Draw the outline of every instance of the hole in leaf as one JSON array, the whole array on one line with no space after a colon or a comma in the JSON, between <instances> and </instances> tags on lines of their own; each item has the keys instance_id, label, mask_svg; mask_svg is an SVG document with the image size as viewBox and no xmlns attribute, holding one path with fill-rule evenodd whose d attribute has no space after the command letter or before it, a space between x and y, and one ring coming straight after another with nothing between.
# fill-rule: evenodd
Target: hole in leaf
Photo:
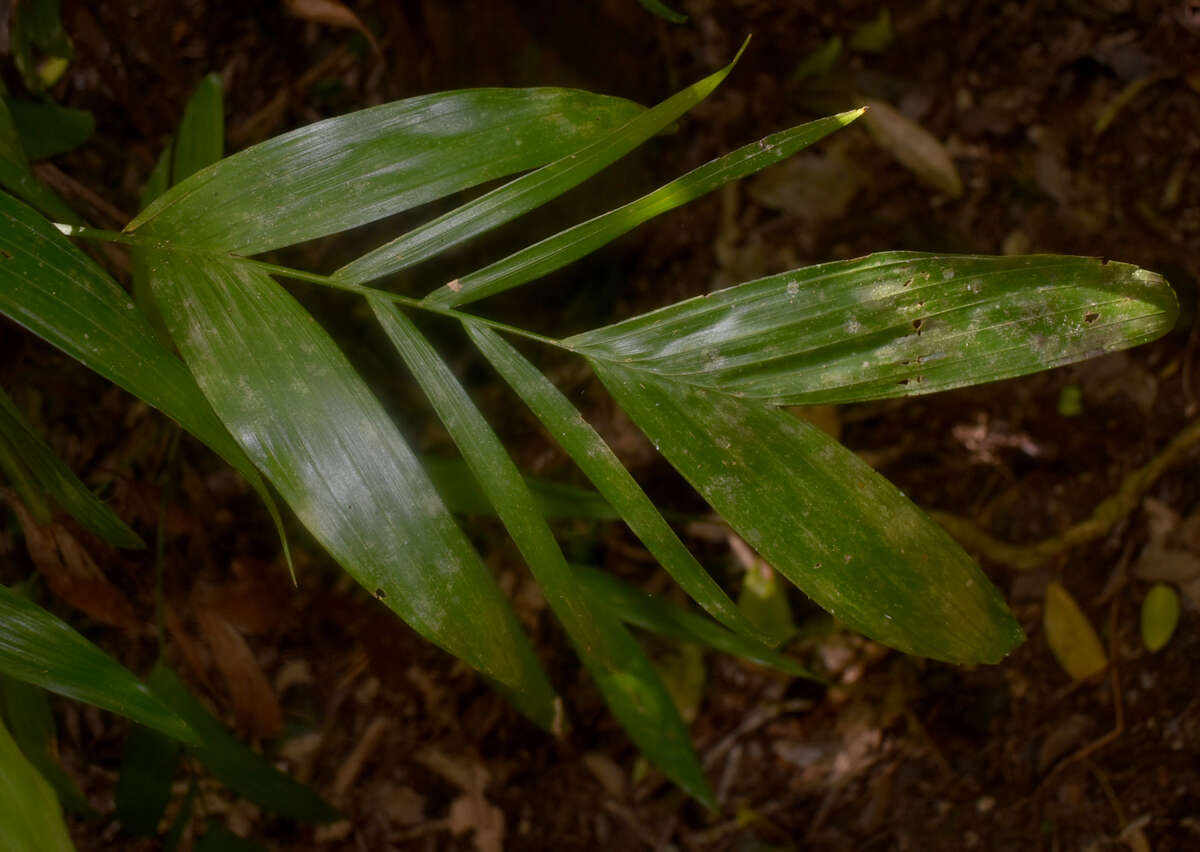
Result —
<instances>
[{"instance_id":1,"label":"hole in leaf","mask_svg":"<svg viewBox=\"0 0 1200 852\"><path fill-rule=\"evenodd\" d=\"M1091 311L1084 314L1084 322L1090 325L1094 323L1098 320L1100 315L1097 312Z\"/></svg>"},{"instance_id":2,"label":"hole in leaf","mask_svg":"<svg viewBox=\"0 0 1200 852\"><path fill-rule=\"evenodd\" d=\"M376 598L382 600L387 597L385 591L381 588L377 588L374 593Z\"/></svg>"},{"instance_id":3,"label":"hole in leaf","mask_svg":"<svg viewBox=\"0 0 1200 852\"><path fill-rule=\"evenodd\" d=\"M13 257L12 253L4 249L0 248L0 261L5 260L11 259Z\"/></svg>"},{"instance_id":4,"label":"hole in leaf","mask_svg":"<svg viewBox=\"0 0 1200 852\"><path fill-rule=\"evenodd\" d=\"M914 320L912 324L915 331L918 336L922 334L925 321L924 319L918 319Z\"/></svg>"},{"instance_id":5,"label":"hole in leaf","mask_svg":"<svg viewBox=\"0 0 1200 852\"><path fill-rule=\"evenodd\" d=\"M902 379L898 381L898 384L902 386L907 386L909 383L909 379Z\"/></svg>"}]
</instances>

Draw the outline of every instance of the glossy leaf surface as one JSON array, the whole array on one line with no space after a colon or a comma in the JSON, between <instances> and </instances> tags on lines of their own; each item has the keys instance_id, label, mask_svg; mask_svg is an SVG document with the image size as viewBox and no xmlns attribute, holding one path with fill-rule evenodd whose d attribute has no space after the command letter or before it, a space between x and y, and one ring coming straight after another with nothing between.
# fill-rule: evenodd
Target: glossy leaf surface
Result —
<instances>
[{"instance_id":1,"label":"glossy leaf surface","mask_svg":"<svg viewBox=\"0 0 1200 852\"><path fill-rule=\"evenodd\" d=\"M642 109L628 101L567 89L474 89L415 97L315 123L256 145L201 171L160 198L132 221L126 230L223 252L253 254L349 229L506 175L542 165L579 147L589 137L624 123Z\"/></svg>"},{"instance_id":2,"label":"glossy leaf surface","mask_svg":"<svg viewBox=\"0 0 1200 852\"><path fill-rule=\"evenodd\" d=\"M459 278L452 287L444 286L427 297L430 303L442 305L463 305L512 288L558 269L587 255L650 219L690 202L728 183L753 174L786 158L850 123L862 114L861 109L825 118L769 136L712 161L636 200L550 237L482 269Z\"/></svg>"},{"instance_id":3,"label":"glossy leaf surface","mask_svg":"<svg viewBox=\"0 0 1200 852\"><path fill-rule=\"evenodd\" d=\"M975 562L940 528L864 462L814 426L771 406L672 382L596 360L592 366L611 393L665 457L768 563L849 627L907 653L958 663L997 662L1023 638L1020 628Z\"/></svg>"},{"instance_id":4,"label":"glossy leaf surface","mask_svg":"<svg viewBox=\"0 0 1200 852\"><path fill-rule=\"evenodd\" d=\"M466 328L474 343L541 421L655 557L689 595L718 620L742 634L761 637L761 633L743 616L734 603L682 543L644 492L603 439L566 398L544 375L494 332L477 323L467 323ZM767 641L776 641L782 637L766 636Z\"/></svg>"},{"instance_id":5,"label":"glossy leaf surface","mask_svg":"<svg viewBox=\"0 0 1200 852\"><path fill-rule=\"evenodd\" d=\"M728 66L685 89L658 105L637 115L615 130L532 173L521 177L406 234L356 260L334 273L338 279L358 283L381 277L439 253L450 247L509 221L551 200L625 155L670 124L710 94L730 72L737 61L737 56ZM454 304L438 295L431 300L437 304ZM447 292L452 296L456 289L447 284Z\"/></svg>"},{"instance_id":6,"label":"glossy leaf surface","mask_svg":"<svg viewBox=\"0 0 1200 852\"><path fill-rule=\"evenodd\" d=\"M685 790L710 805L714 800L702 773L686 727L667 689L640 647L611 611L596 608L578 585L538 507L506 450L443 360L404 314L387 302L373 297L370 302L378 320L422 387L527 562L547 600L613 712L645 755Z\"/></svg>"},{"instance_id":7,"label":"glossy leaf surface","mask_svg":"<svg viewBox=\"0 0 1200 852\"><path fill-rule=\"evenodd\" d=\"M0 587L0 674L119 714L164 733L182 742L194 742L195 734L182 719L161 702L131 673L64 622L7 587Z\"/></svg>"},{"instance_id":8,"label":"glossy leaf surface","mask_svg":"<svg viewBox=\"0 0 1200 852\"><path fill-rule=\"evenodd\" d=\"M564 342L581 353L675 381L784 404L845 402L930 392L1021 375L1147 342L1170 330L1179 310L1173 293L1160 276L1127 264L1063 256L980 257L891 252L792 271L695 298L613 325L569 338Z\"/></svg>"},{"instance_id":9,"label":"glossy leaf surface","mask_svg":"<svg viewBox=\"0 0 1200 852\"><path fill-rule=\"evenodd\" d=\"M260 477L215 415L185 366L156 340L154 333L127 293L35 211L5 193L0 193L0 312L111 381L167 414L231 463L262 494L266 493Z\"/></svg>"},{"instance_id":10,"label":"glossy leaf surface","mask_svg":"<svg viewBox=\"0 0 1200 852\"><path fill-rule=\"evenodd\" d=\"M201 265L182 253L157 251L148 257L154 294L166 324L202 389L236 439L312 534L360 584L429 639L524 697L526 713L549 725L554 697L510 608L492 578L457 526L391 419L325 331L291 296L261 271L241 263L211 259Z\"/></svg>"}]
</instances>

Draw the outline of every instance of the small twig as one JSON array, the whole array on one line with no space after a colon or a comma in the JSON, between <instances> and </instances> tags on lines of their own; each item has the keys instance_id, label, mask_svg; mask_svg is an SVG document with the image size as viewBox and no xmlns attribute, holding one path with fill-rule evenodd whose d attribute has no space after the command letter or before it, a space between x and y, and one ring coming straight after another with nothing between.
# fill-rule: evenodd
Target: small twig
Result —
<instances>
[{"instance_id":1,"label":"small twig","mask_svg":"<svg viewBox=\"0 0 1200 852\"><path fill-rule=\"evenodd\" d=\"M652 850L657 849L658 841L638 819L632 810L611 800L605 800L603 807L616 817L648 848Z\"/></svg>"},{"instance_id":2,"label":"small twig","mask_svg":"<svg viewBox=\"0 0 1200 852\"><path fill-rule=\"evenodd\" d=\"M34 167L36 177L60 195L77 198L83 201L104 218L108 220L108 226L114 228L123 228L129 221L131 217L93 191L50 163L42 163Z\"/></svg>"},{"instance_id":3,"label":"small twig","mask_svg":"<svg viewBox=\"0 0 1200 852\"><path fill-rule=\"evenodd\" d=\"M710 770L722 756L741 738L785 714L810 710L813 706L813 701L806 699L792 699L785 701L775 702L758 708L750 713L736 728L707 750L703 760L704 770Z\"/></svg>"},{"instance_id":4,"label":"small twig","mask_svg":"<svg viewBox=\"0 0 1200 852\"><path fill-rule=\"evenodd\" d=\"M1168 468L1177 463L1188 450L1200 443L1200 420L1195 420L1178 433L1162 452L1149 463L1128 475L1116 492L1097 506L1089 518L1072 526L1059 536L1022 546L1002 541L982 530L970 519L942 511L929 511L930 516L966 548L980 553L991 561L1019 569L1031 569L1072 548L1106 535L1110 529L1138 506L1143 495Z\"/></svg>"}]
</instances>

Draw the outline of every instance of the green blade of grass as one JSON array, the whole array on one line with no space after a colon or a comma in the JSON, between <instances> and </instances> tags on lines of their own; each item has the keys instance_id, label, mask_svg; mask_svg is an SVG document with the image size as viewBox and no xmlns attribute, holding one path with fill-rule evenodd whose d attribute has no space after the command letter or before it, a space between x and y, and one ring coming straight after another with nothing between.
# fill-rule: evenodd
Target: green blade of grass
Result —
<instances>
[{"instance_id":1,"label":"green blade of grass","mask_svg":"<svg viewBox=\"0 0 1200 852\"><path fill-rule=\"evenodd\" d=\"M712 392L598 360L591 362L602 382L665 457L768 563L846 625L906 653L958 663L996 662L1022 640L1021 629L994 588L970 557L940 528L864 462L812 425L763 403Z\"/></svg>"},{"instance_id":2,"label":"green blade of grass","mask_svg":"<svg viewBox=\"0 0 1200 852\"><path fill-rule=\"evenodd\" d=\"M729 74L741 55L741 50L730 64L652 108L637 115L622 126L534 172L506 184L374 250L337 270L333 277L351 283L360 283L378 278L407 267L524 214L575 186L634 149L677 119L710 94Z\"/></svg>"},{"instance_id":3,"label":"green blade of grass","mask_svg":"<svg viewBox=\"0 0 1200 852\"><path fill-rule=\"evenodd\" d=\"M125 230L221 252L253 254L335 233L385 217L493 179L542 165L579 147L585 139L622 124L642 109L631 102L569 89L474 89L415 97L315 123L256 145L203 170L162 196L131 222Z\"/></svg>"},{"instance_id":4,"label":"green blade of grass","mask_svg":"<svg viewBox=\"0 0 1200 852\"><path fill-rule=\"evenodd\" d=\"M3 101L9 112L25 153L32 162L48 159L71 150L86 142L94 134L95 122L91 113L85 110L63 107L56 104L22 100L5 97Z\"/></svg>"},{"instance_id":5,"label":"green blade of grass","mask_svg":"<svg viewBox=\"0 0 1200 852\"><path fill-rule=\"evenodd\" d=\"M0 185L47 215L59 221L71 224L82 224L82 219L63 201L53 192L39 183L34 175L26 152L6 102L0 98Z\"/></svg>"},{"instance_id":6,"label":"green blade of grass","mask_svg":"<svg viewBox=\"0 0 1200 852\"><path fill-rule=\"evenodd\" d=\"M1148 342L1172 328L1178 313L1176 297L1160 276L1127 264L1067 256L984 257L891 252L811 267L746 283L567 339L564 344L590 357L680 382L783 404L837 403L930 392L1021 375Z\"/></svg>"},{"instance_id":7,"label":"green blade of grass","mask_svg":"<svg viewBox=\"0 0 1200 852\"><path fill-rule=\"evenodd\" d=\"M129 548L140 548L145 546L141 538L120 520L105 503L93 494L57 456L34 431L7 395L0 389L0 431L18 455L22 464L61 508L73 517L84 527L118 547Z\"/></svg>"},{"instance_id":8,"label":"green blade of grass","mask_svg":"<svg viewBox=\"0 0 1200 852\"><path fill-rule=\"evenodd\" d=\"M547 238L431 293L427 298L430 303L445 306L460 306L507 290L552 272L587 255L652 218L688 203L728 183L756 173L788 157L852 122L862 114L862 109L824 118L766 137L710 162L632 202Z\"/></svg>"},{"instance_id":9,"label":"green blade of grass","mask_svg":"<svg viewBox=\"0 0 1200 852\"><path fill-rule=\"evenodd\" d=\"M6 727L0 723L0 847L9 852L74 852L58 801L53 790L22 753Z\"/></svg>"},{"instance_id":10,"label":"green blade of grass","mask_svg":"<svg viewBox=\"0 0 1200 852\"><path fill-rule=\"evenodd\" d=\"M597 683L613 713L646 756L683 789L711 807L714 801L690 742L689 732L661 679L634 639L611 613L592 607L577 583L541 513L502 444L449 369L408 318L390 303L373 296L369 301L379 321L426 394L529 565L550 606L571 639L585 667Z\"/></svg>"},{"instance_id":11,"label":"green blade of grass","mask_svg":"<svg viewBox=\"0 0 1200 852\"><path fill-rule=\"evenodd\" d=\"M675 11L659 0L638 0L639 4L652 13L657 16L673 23L681 24L687 22L688 16Z\"/></svg>"},{"instance_id":12,"label":"green blade of grass","mask_svg":"<svg viewBox=\"0 0 1200 852\"><path fill-rule=\"evenodd\" d=\"M128 671L65 623L7 587L0 585L0 674L119 714L187 743L195 742L196 733Z\"/></svg>"},{"instance_id":13,"label":"green blade of grass","mask_svg":"<svg viewBox=\"0 0 1200 852\"><path fill-rule=\"evenodd\" d=\"M713 616L737 632L776 643L780 637L763 637L738 609L736 605L689 552L647 496L601 437L547 378L494 332L476 323L466 323L470 338L511 387L515 390L655 557L688 594Z\"/></svg>"},{"instance_id":14,"label":"green blade of grass","mask_svg":"<svg viewBox=\"0 0 1200 852\"><path fill-rule=\"evenodd\" d=\"M268 759L256 753L228 732L187 689L177 675L169 667L159 662L146 682L152 692L192 727L199 735L198 742L188 745L188 750L219 780L239 795L274 813L304 823L323 823L342 818L337 810L309 788L276 769Z\"/></svg>"},{"instance_id":15,"label":"green blade of grass","mask_svg":"<svg viewBox=\"0 0 1200 852\"><path fill-rule=\"evenodd\" d=\"M129 833L146 836L154 835L170 801L173 781L179 763L180 749L177 743L158 732L143 726L133 726L126 737L115 793L115 816Z\"/></svg>"},{"instance_id":16,"label":"green blade of grass","mask_svg":"<svg viewBox=\"0 0 1200 852\"><path fill-rule=\"evenodd\" d=\"M328 335L291 296L256 267L214 257L201 267L183 253L149 250L153 293L171 334L208 399L250 457L314 536L360 584L426 637L519 695L523 711L547 726L553 718L554 695L512 611L488 571L457 526L391 419Z\"/></svg>"},{"instance_id":17,"label":"green blade of grass","mask_svg":"<svg viewBox=\"0 0 1200 852\"><path fill-rule=\"evenodd\" d=\"M224 118L222 85L220 74L210 73L201 79L193 91L185 108L173 148L172 185L180 183L198 171L219 161L224 153Z\"/></svg>"},{"instance_id":18,"label":"green blade of grass","mask_svg":"<svg viewBox=\"0 0 1200 852\"><path fill-rule=\"evenodd\" d=\"M774 669L795 677L822 680L794 660L760 643L734 633L708 618L656 597L603 571L580 565L571 565L577 580L584 588L589 599L604 604L621 620L636 627L671 638L697 643L712 649Z\"/></svg>"}]
</instances>

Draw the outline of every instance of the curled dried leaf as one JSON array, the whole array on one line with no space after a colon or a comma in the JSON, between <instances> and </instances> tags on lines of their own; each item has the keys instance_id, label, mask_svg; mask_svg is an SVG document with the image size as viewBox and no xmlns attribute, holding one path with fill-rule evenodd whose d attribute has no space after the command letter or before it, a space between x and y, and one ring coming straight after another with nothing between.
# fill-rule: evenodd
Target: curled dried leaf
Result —
<instances>
[{"instance_id":1,"label":"curled dried leaf","mask_svg":"<svg viewBox=\"0 0 1200 852\"><path fill-rule=\"evenodd\" d=\"M368 40L376 54L380 54L380 48L374 36L351 9L336 0L285 0L287 11L294 16L309 21L332 26L355 29Z\"/></svg>"}]
</instances>

